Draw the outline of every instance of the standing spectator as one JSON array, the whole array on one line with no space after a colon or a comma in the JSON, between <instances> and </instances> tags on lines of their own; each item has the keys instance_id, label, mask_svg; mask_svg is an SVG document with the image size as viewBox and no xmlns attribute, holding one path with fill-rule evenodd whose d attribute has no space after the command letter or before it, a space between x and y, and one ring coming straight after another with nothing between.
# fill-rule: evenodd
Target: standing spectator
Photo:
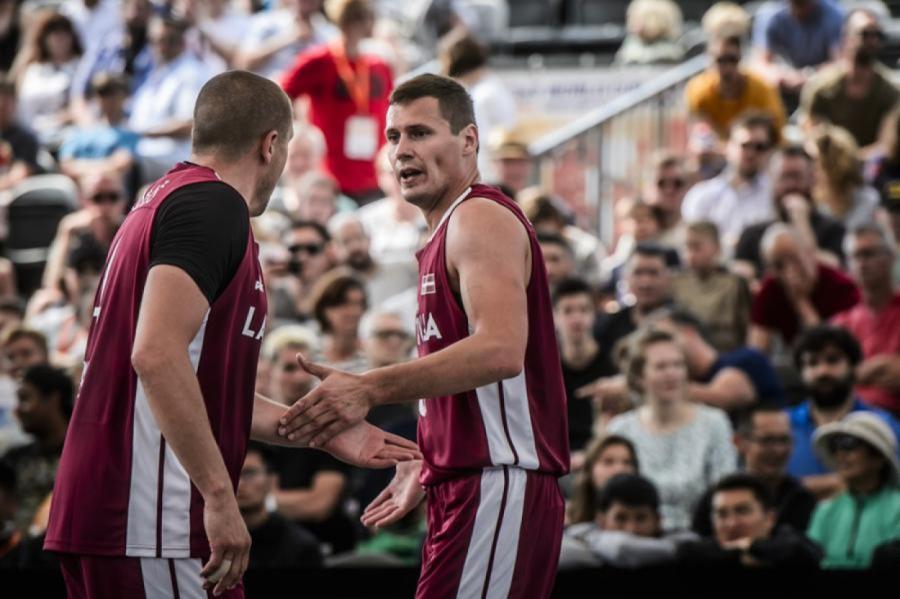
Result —
<instances>
[{"instance_id":1,"label":"standing spectator","mask_svg":"<svg viewBox=\"0 0 900 599\"><path fill-rule=\"evenodd\" d=\"M792 111L801 89L813 71L822 64L829 62L837 56L844 19L843 11L838 3L829 0L783 0L778 8L766 18L758 18L754 24L753 45L757 51L761 69L772 84L778 86L782 93L793 100L787 103Z\"/></svg>"},{"instance_id":2,"label":"standing spectator","mask_svg":"<svg viewBox=\"0 0 900 599\"><path fill-rule=\"evenodd\" d=\"M139 136L128 128L125 107L129 89L127 80L121 75L109 73L100 73L93 80L91 86L91 96L96 98L96 104L99 111L99 118L94 122L73 130L67 133L59 150L60 170L75 180L100 172L117 172L121 178L132 174L135 167L135 154Z\"/></svg>"},{"instance_id":3,"label":"standing spectator","mask_svg":"<svg viewBox=\"0 0 900 599\"><path fill-rule=\"evenodd\" d=\"M492 159L492 170L494 174L494 180L489 182L496 184L504 194L511 198L516 198L518 193L532 183L533 158L529 153L527 144L518 128L497 128L488 136L479 139L488 141L487 147Z\"/></svg>"},{"instance_id":4,"label":"standing spectator","mask_svg":"<svg viewBox=\"0 0 900 599\"><path fill-rule=\"evenodd\" d=\"M740 236L735 252L732 269L755 283L764 274L764 264L760 249L762 239L767 230L776 222L790 225L805 241L808 246L814 248L819 261L832 266L839 265L843 257L842 245L845 229L838 221L821 213L816 207L813 198L813 186L814 176L812 159L801 146L791 145L776 153L771 162L773 189L772 201L775 219L747 227Z\"/></svg>"},{"instance_id":5,"label":"standing spectator","mask_svg":"<svg viewBox=\"0 0 900 599\"><path fill-rule=\"evenodd\" d=\"M631 441L622 436L608 434L594 439L588 446L578 467L572 466L578 472L568 509L567 518L568 525L593 521L597 502L608 481L620 474L638 474L640 469L636 450Z\"/></svg>"},{"instance_id":6,"label":"standing spectator","mask_svg":"<svg viewBox=\"0 0 900 599\"><path fill-rule=\"evenodd\" d=\"M418 285L418 275L415 263L411 259L405 263L397 262L384 264L376 261L370 253L370 241L362 223L355 213L346 213L334 216L329 223L337 264L350 268L365 283L367 299L372 306L378 306L388 299Z\"/></svg>"},{"instance_id":7,"label":"standing spectator","mask_svg":"<svg viewBox=\"0 0 900 599\"><path fill-rule=\"evenodd\" d=\"M897 457L898 445L896 434L877 416L865 413L855 413L847 416L841 421L823 426L814 437L815 449L822 459L838 473L847 490L837 497L818 506L809 528L809 536L824 548L823 568L845 568L860 569L869 567L874 552L881 545L897 540L900 536L900 467Z\"/></svg>"},{"instance_id":8,"label":"standing spectator","mask_svg":"<svg viewBox=\"0 0 900 599\"><path fill-rule=\"evenodd\" d=\"M769 153L776 139L776 131L770 116L751 113L736 121L732 126L726 151L728 165L723 173L708 181L700 182L688 191L682 207L682 215L685 221L709 220L717 225L726 256L732 255L734 246L743 230L748 226L770 219L773 212L771 199L772 185L766 170Z\"/></svg>"},{"instance_id":9,"label":"standing spectator","mask_svg":"<svg viewBox=\"0 0 900 599\"><path fill-rule=\"evenodd\" d=\"M240 7L230 0L176 0L175 11L192 25L192 29L188 32L187 44L196 57L208 66L212 72L219 73L233 65L240 46L245 40L249 25L249 15L245 12L244 7Z\"/></svg>"},{"instance_id":10,"label":"standing spectator","mask_svg":"<svg viewBox=\"0 0 900 599\"><path fill-rule=\"evenodd\" d=\"M743 566L748 567L771 567L812 570L821 558L821 550L800 532L795 531L788 526L776 527L776 517L775 506L768 488L764 483L751 475L741 473L731 475L718 482L712 490L712 524L714 531L714 538L692 543L685 543L679 547L679 557L682 564L709 567Z\"/></svg>"},{"instance_id":11,"label":"standing spectator","mask_svg":"<svg viewBox=\"0 0 900 599\"><path fill-rule=\"evenodd\" d=\"M744 346L748 326L751 297L746 281L741 277L728 271L721 264L721 250L717 226L709 221L698 221L688 225L685 248L686 268L673 277L673 296L676 303L700 319L707 329L711 343L718 351L729 351Z\"/></svg>"},{"instance_id":12,"label":"standing spectator","mask_svg":"<svg viewBox=\"0 0 900 599\"><path fill-rule=\"evenodd\" d=\"M813 77L804 87L801 98L801 109L805 118L814 123L829 123L848 130L861 150L863 157L871 154L878 139L881 126L885 118L900 99L900 93L891 81L889 72L877 63L885 36L880 24L878 16L865 9L854 9L848 15L844 29L840 59L836 64Z\"/></svg>"},{"instance_id":13,"label":"standing spectator","mask_svg":"<svg viewBox=\"0 0 900 599\"><path fill-rule=\"evenodd\" d=\"M68 105L73 76L83 49L70 20L58 12L49 10L38 13L27 32L26 39L11 70L17 81L20 119L34 128L43 142L58 145L64 127L70 124L73 116L68 109Z\"/></svg>"},{"instance_id":14,"label":"standing spectator","mask_svg":"<svg viewBox=\"0 0 900 599\"><path fill-rule=\"evenodd\" d=\"M839 477L831 473L817 456L813 448L813 438L816 431L825 425L839 421L849 414L857 412L871 412L883 419L897 435L900 431L900 424L888 413L864 403L853 394L854 372L862 358L861 349L856 339L844 329L830 326L821 326L810 330L799 339L794 351L795 365L801 376L808 399L801 404L790 409L794 446L788 468L791 475L802 479L803 484L820 499L832 496L844 487Z\"/></svg>"},{"instance_id":15,"label":"standing spectator","mask_svg":"<svg viewBox=\"0 0 900 599\"><path fill-rule=\"evenodd\" d=\"M815 179L814 198L819 209L823 214L833 217L844 225L845 229L850 230L861 224L873 222L880 198L876 190L864 183L858 146L851 135L845 130L837 126L823 125L813 133L809 152L815 163Z\"/></svg>"},{"instance_id":16,"label":"standing spectator","mask_svg":"<svg viewBox=\"0 0 900 599\"><path fill-rule=\"evenodd\" d=\"M368 369L359 334L359 324L368 304L364 284L350 270L337 268L322 276L316 284L309 299L312 313L323 336L320 352L310 357L312 361L325 364L340 370L358 374Z\"/></svg>"},{"instance_id":17,"label":"standing spectator","mask_svg":"<svg viewBox=\"0 0 900 599\"><path fill-rule=\"evenodd\" d=\"M673 334L660 330L648 329L638 336L631 344L627 374L629 389L643 396L643 405L611 420L607 428L608 433L623 435L634 443L643 472L660 490L663 525L668 532L689 529L693 507L708 486L736 469L736 456L731 441L731 427L724 412L718 409L691 402L688 397L686 355Z\"/></svg>"},{"instance_id":18,"label":"standing spectator","mask_svg":"<svg viewBox=\"0 0 900 599\"><path fill-rule=\"evenodd\" d=\"M270 367L270 382L268 388L262 393L275 401L289 406L312 390L315 384L314 378L301 368L296 358L297 353L310 353L316 351L318 343L315 334L308 328L302 325L285 325L275 329L266 335L261 351L262 357Z\"/></svg>"},{"instance_id":19,"label":"standing spectator","mask_svg":"<svg viewBox=\"0 0 900 599\"><path fill-rule=\"evenodd\" d=\"M671 0L632 0L629 4L626 15L626 24L627 34L615 57L616 64L644 64L677 63L683 58L685 52L679 40L682 32L682 14L678 4Z\"/></svg>"},{"instance_id":20,"label":"standing spectator","mask_svg":"<svg viewBox=\"0 0 900 599\"><path fill-rule=\"evenodd\" d=\"M16 470L19 507L15 520L18 529L24 533L28 533L39 508L53 489L54 480L74 401L73 386L69 376L62 371L46 365L36 365L25 371L18 390L19 405L16 412L24 430L34 436L34 442L11 450L2 458Z\"/></svg>"},{"instance_id":21,"label":"standing spectator","mask_svg":"<svg viewBox=\"0 0 900 599\"><path fill-rule=\"evenodd\" d=\"M778 92L759 76L741 66L742 54L742 39L735 35L715 35L707 42L707 52L712 64L707 70L691 79L685 89L686 106L694 118L708 122L723 139L727 138L732 125L744 112L757 111L768 115L772 120L777 133L776 139L780 138L780 132L786 121L785 111Z\"/></svg>"},{"instance_id":22,"label":"standing spectator","mask_svg":"<svg viewBox=\"0 0 900 599\"><path fill-rule=\"evenodd\" d=\"M900 418L900 292L895 291L891 276L893 264L896 259L896 251L884 230L874 223L855 228L848 237L848 254L851 271L862 292L862 301L852 308L835 316L831 323L847 329L858 339L862 348L864 359L857 368L857 393L865 403L890 411L894 415Z\"/></svg>"},{"instance_id":23,"label":"standing spectator","mask_svg":"<svg viewBox=\"0 0 900 599\"><path fill-rule=\"evenodd\" d=\"M817 260L814 250L796 230L782 223L775 223L767 229L762 241L762 253L768 266L769 273L762 281L751 308L751 325L747 344L765 352L771 351L775 335L779 335L784 343L791 344L802 331L816 325L857 304L860 299L860 293L853 281L842 272Z\"/></svg>"},{"instance_id":24,"label":"standing spectator","mask_svg":"<svg viewBox=\"0 0 900 599\"><path fill-rule=\"evenodd\" d=\"M246 35L235 58L235 68L246 69L276 81L286 71L301 53L314 46L328 42L338 35L337 29L321 14L322 0L281 0L277 4L278 8L256 12L250 18Z\"/></svg>"},{"instance_id":25,"label":"standing spectator","mask_svg":"<svg viewBox=\"0 0 900 599\"><path fill-rule=\"evenodd\" d=\"M32 132L20 123L21 122L16 116L18 103L16 96L16 90L14 82L8 79L0 79L0 191L10 189L28 177L41 171L37 161L39 146L38 140Z\"/></svg>"},{"instance_id":26,"label":"standing spectator","mask_svg":"<svg viewBox=\"0 0 900 599\"><path fill-rule=\"evenodd\" d=\"M685 224L682 220L682 205L685 195L691 184L690 176L686 167L684 159L677 153L669 151L664 151L655 156L652 171L652 179L645 187L645 200L661 214L662 228L658 235L660 243L669 247L680 249L684 247L686 236Z\"/></svg>"},{"instance_id":27,"label":"standing spectator","mask_svg":"<svg viewBox=\"0 0 900 599\"><path fill-rule=\"evenodd\" d=\"M799 532L806 530L816 504L816 497L796 479L787 473L787 464L792 452L793 440L789 414L780 407L762 404L751 409L740 419L734 439L746 473L760 481L767 489L773 501L773 508L776 514L775 524L776 528L786 525ZM694 513L692 529L703 538L713 536L712 501L714 492L711 488L700 500Z\"/></svg>"},{"instance_id":28,"label":"standing spectator","mask_svg":"<svg viewBox=\"0 0 900 599\"><path fill-rule=\"evenodd\" d=\"M154 67L134 96L129 124L132 130L141 135L137 148L137 153L141 161L143 180L153 180L161 176L171 164L189 157L194 104L201 88L212 75L208 67L186 52L185 35L187 25L183 21L167 18L155 17L150 22L148 36L154 59Z\"/></svg>"},{"instance_id":29,"label":"standing spectator","mask_svg":"<svg viewBox=\"0 0 900 599\"><path fill-rule=\"evenodd\" d=\"M275 477L272 467L271 451L263 445L251 441L248 446L236 493L237 504L251 537L253 549L247 570L254 571L270 569L307 568L321 565L322 558L316 538L306 530L275 512L270 512L266 506L267 498L275 487Z\"/></svg>"},{"instance_id":30,"label":"standing spectator","mask_svg":"<svg viewBox=\"0 0 900 599\"><path fill-rule=\"evenodd\" d=\"M579 279L566 279L558 285L553 295L554 317L559 345L562 370L568 406L569 444L573 462L579 457L583 457L583 450L593 435L595 417L591 399L577 396L575 391L601 378L610 377L616 374L616 370L609 361L609 354L600 351L600 347L592 334L596 317L594 293L587 283Z\"/></svg>"},{"instance_id":31,"label":"standing spectator","mask_svg":"<svg viewBox=\"0 0 900 599\"><path fill-rule=\"evenodd\" d=\"M472 97L475 113L476 123L481 139L487 140L496 128L513 128L517 119L517 109L515 98L499 78L491 72L489 65L490 49L479 41L470 33L460 30L450 33L443 41L439 54L443 74L456 80L464 86ZM493 170L490 146L481 146L478 158L478 168L482 181L494 181L497 177Z\"/></svg>"},{"instance_id":32,"label":"standing spectator","mask_svg":"<svg viewBox=\"0 0 900 599\"><path fill-rule=\"evenodd\" d=\"M361 52L360 44L363 39L371 37L374 20L374 12L368 0L333 0L326 5L329 16L340 27L340 36L334 42L314 48L301 54L295 63L281 78L281 85L291 99L306 95L310 101L310 121L321 129L326 139L326 167L339 183L341 191L363 205L380 197L374 167L376 153L384 142L384 130L389 98L393 84L393 76L387 63L375 55Z\"/></svg>"}]
</instances>

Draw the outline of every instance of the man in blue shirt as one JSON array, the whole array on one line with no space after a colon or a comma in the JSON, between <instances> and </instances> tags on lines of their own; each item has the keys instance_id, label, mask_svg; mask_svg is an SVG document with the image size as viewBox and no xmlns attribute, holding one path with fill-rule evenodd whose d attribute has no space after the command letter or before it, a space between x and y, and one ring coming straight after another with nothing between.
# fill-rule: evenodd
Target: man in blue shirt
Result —
<instances>
[{"instance_id":1,"label":"man in blue shirt","mask_svg":"<svg viewBox=\"0 0 900 599\"><path fill-rule=\"evenodd\" d=\"M887 412L867 405L853 395L854 373L863 356L858 340L845 329L828 325L822 325L807 330L798 341L794 353L795 366L800 373L808 399L789 410L794 441L794 448L788 466L789 474L802 480L803 484L820 499L832 496L843 488L840 478L829 470L819 459L814 450L812 440L815 430L826 424L839 421L851 412L866 411L877 414L890 425L896 435L900 435L900 424Z\"/></svg>"}]
</instances>

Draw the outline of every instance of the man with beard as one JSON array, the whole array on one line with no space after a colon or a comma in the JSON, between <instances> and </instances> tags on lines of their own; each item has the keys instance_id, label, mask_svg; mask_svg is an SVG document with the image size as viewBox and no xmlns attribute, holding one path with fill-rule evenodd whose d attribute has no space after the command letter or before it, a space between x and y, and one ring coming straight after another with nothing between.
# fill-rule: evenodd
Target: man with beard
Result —
<instances>
[{"instance_id":1,"label":"man with beard","mask_svg":"<svg viewBox=\"0 0 900 599\"><path fill-rule=\"evenodd\" d=\"M900 431L900 424L887 412L867 405L854 395L855 369L862 359L862 352L858 341L844 329L827 325L810 328L803 334L795 346L794 355L795 366L800 373L808 399L802 403L789 410L794 441L794 449L788 464L789 474L802 480L803 484L820 499L831 497L844 488L841 479L822 463L814 450L813 439L816 430L827 424L841 421L848 413L864 411L872 412L884 419L891 426L896 436Z\"/></svg>"},{"instance_id":2,"label":"man with beard","mask_svg":"<svg viewBox=\"0 0 900 599\"><path fill-rule=\"evenodd\" d=\"M789 145L773 156L770 170L772 178L775 219L747 227L741 235L736 247L732 269L752 280L761 278L764 268L760 248L763 235L773 223L779 222L791 225L806 241L809 246L816 249L816 257L823 263L835 266L839 264L843 254L842 246L845 229L841 223L817 210L812 200L813 166L811 158L801 146Z\"/></svg>"},{"instance_id":3,"label":"man with beard","mask_svg":"<svg viewBox=\"0 0 900 599\"><path fill-rule=\"evenodd\" d=\"M334 216L329 222L329 228L332 238L335 256L339 265L348 266L366 283L366 295L371 306L376 307L386 300L416 286L417 278L415 263L411 260L407 262L376 262L370 252L370 239L359 217L352 213L344 213Z\"/></svg>"},{"instance_id":4,"label":"man with beard","mask_svg":"<svg viewBox=\"0 0 900 599\"><path fill-rule=\"evenodd\" d=\"M801 108L805 116L811 123L828 122L845 128L854 136L864 156L871 152L877 142L882 121L900 99L900 93L891 81L888 71L877 62L885 37L877 16L867 9L855 9L847 17L843 34L841 58L837 64L814 77L804 87L801 99Z\"/></svg>"}]
</instances>

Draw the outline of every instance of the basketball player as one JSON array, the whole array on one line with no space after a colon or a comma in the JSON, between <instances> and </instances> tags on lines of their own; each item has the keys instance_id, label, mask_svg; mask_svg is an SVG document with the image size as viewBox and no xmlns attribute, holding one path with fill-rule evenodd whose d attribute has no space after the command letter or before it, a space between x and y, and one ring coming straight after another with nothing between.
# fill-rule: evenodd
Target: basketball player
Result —
<instances>
[{"instance_id":1,"label":"basketball player","mask_svg":"<svg viewBox=\"0 0 900 599\"><path fill-rule=\"evenodd\" d=\"M206 597L205 587L229 597L244 597L240 579L247 566L250 538L236 504L235 492L248 438L285 443L277 434L278 420L287 408L254 394L256 368L267 310L265 288L249 218L262 213L285 163L292 126L291 104L276 84L255 75L238 71L213 77L201 90L195 106L191 162L179 164L153 185L137 203L113 240L95 300L81 387L59 465L45 547L58 553L70 598ZM415 445L364 424L353 427L320 447L355 465L381 467L418 456Z\"/></svg>"},{"instance_id":2,"label":"basketball player","mask_svg":"<svg viewBox=\"0 0 900 599\"><path fill-rule=\"evenodd\" d=\"M432 235L418 255L420 276L417 335L420 359L355 375L298 360L323 383L289 409L278 432L317 446L362 419L373 405L420 399L418 438L425 461L402 463L390 486L366 509L363 522L381 526L395 521L427 496L429 523L417 596L421 598L448 597L547 597L552 590L563 525L563 501L556 479L568 470L566 404L546 275L534 231L518 207L495 188L478 184L477 160L478 138L470 96L460 85L447 78L424 74L401 85L392 94L386 129L390 159L405 199L422 210Z\"/></svg>"}]
</instances>

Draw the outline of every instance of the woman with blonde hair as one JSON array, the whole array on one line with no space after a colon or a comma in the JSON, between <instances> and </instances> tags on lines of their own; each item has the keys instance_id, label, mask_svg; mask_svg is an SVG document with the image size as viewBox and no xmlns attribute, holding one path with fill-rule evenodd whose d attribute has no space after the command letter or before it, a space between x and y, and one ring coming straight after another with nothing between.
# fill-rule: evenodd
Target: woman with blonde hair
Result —
<instances>
[{"instance_id":1,"label":"woman with blonde hair","mask_svg":"<svg viewBox=\"0 0 900 599\"><path fill-rule=\"evenodd\" d=\"M848 231L860 225L874 220L879 204L879 196L876 190L864 183L858 145L852 135L845 129L832 125L821 125L814 130L810 141L807 145L807 151L814 160L816 181L814 192L815 201L820 211L840 221Z\"/></svg>"},{"instance_id":2,"label":"woman with blonde hair","mask_svg":"<svg viewBox=\"0 0 900 599\"><path fill-rule=\"evenodd\" d=\"M688 396L688 374L684 349L672 332L655 328L647 328L638 332L629 342L628 361L625 371L629 389L642 397L642 406L611 419L606 433L623 436L633 442L641 467L641 473L652 481L659 490L661 502L660 509L666 531L684 530L690 527L692 512L697 501L709 487L725 475L735 471L737 463L730 424L725 412L719 409L691 402Z\"/></svg>"},{"instance_id":3,"label":"woman with blonde hair","mask_svg":"<svg viewBox=\"0 0 900 599\"><path fill-rule=\"evenodd\" d=\"M670 0L633 0L627 8L626 19L627 34L615 57L616 64L650 64L679 62L684 58L685 50L680 42L683 20L682 13L677 3Z\"/></svg>"}]
</instances>

